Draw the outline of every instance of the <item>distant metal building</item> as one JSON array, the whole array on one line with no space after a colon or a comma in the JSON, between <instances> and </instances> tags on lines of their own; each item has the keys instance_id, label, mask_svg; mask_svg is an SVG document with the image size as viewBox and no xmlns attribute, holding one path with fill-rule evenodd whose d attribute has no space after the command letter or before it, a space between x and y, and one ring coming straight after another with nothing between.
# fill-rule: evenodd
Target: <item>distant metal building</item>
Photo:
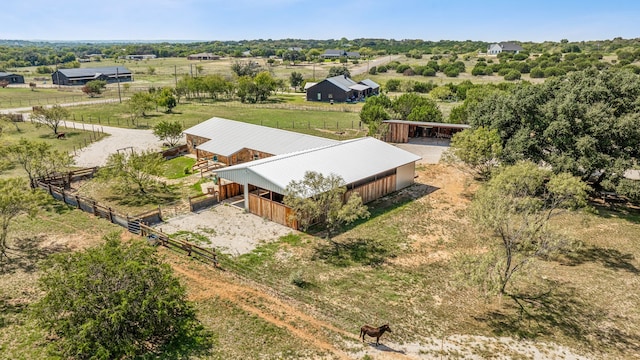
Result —
<instances>
[{"instance_id":1,"label":"distant metal building","mask_svg":"<svg viewBox=\"0 0 640 360\"><path fill-rule=\"evenodd\" d=\"M0 81L6 81L10 84L24 84L24 78L22 75L4 72L0 72Z\"/></svg>"},{"instance_id":2,"label":"distant metal building","mask_svg":"<svg viewBox=\"0 0 640 360\"><path fill-rule=\"evenodd\" d=\"M210 53L196 53L198 54L194 54L188 55L187 59L190 60L219 60L221 56Z\"/></svg>"},{"instance_id":3,"label":"distant metal building","mask_svg":"<svg viewBox=\"0 0 640 360\"><path fill-rule=\"evenodd\" d=\"M83 85L90 81L97 80L104 80L108 83L123 82L133 81L133 75L129 69L119 66L117 67L83 68L65 69L60 69L56 71L51 75L53 84L64 85Z\"/></svg>"}]
</instances>

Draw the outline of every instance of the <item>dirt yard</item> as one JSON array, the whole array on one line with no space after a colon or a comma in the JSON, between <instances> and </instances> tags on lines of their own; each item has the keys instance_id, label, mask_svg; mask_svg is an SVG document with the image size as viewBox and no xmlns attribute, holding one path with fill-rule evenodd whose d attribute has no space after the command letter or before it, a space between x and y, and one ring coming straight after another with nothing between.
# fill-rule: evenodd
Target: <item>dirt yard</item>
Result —
<instances>
[{"instance_id":1,"label":"dirt yard","mask_svg":"<svg viewBox=\"0 0 640 360\"><path fill-rule=\"evenodd\" d=\"M185 214L171 219L156 226L163 232L170 234L180 231L187 231L203 235L210 240L210 245L215 247L219 251L233 255L249 253L260 243L274 240L295 231L289 228L248 213L241 209L232 205L221 204L215 207L196 213Z\"/></svg>"}]
</instances>

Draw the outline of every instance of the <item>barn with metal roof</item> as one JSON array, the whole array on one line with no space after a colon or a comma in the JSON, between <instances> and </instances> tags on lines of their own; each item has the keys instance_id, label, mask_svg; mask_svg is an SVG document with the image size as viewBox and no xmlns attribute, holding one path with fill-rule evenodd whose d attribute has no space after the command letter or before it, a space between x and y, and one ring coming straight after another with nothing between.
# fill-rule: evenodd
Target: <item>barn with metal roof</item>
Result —
<instances>
[{"instance_id":1,"label":"barn with metal roof","mask_svg":"<svg viewBox=\"0 0 640 360\"><path fill-rule=\"evenodd\" d=\"M52 74L52 83L60 85L83 85L90 81L97 80L103 80L109 83L133 81L133 76L130 70L124 67L118 66L114 67L85 68L63 69L59 69Z\"/></svg>"},{"instance_id":2,"label":"barn with metal roof","mask_svg":"<svg viewBox=\"0 0 640 360\"><path fill-rule=\"evenodd\" d=\"M232 165L282 154L330 145L338 143L339 141L279 129L226 119L214 117L184 131L189 151L196 155L198 159L214 159L227 165Z\"/></svg>"},{"instance_id":3,"label":"barn with metal roof","mask_svg":"<svg viewBox=\"0 0 640 360\"><path fill-rule=\"evenodd\" d=\"M5 81L9 84L24 84L24 78L22 75L11 73L4 72L0 72L0 81Z\"/></svg>"},{"instance_id":4,"label":"barn with metal roof","mask_svg":"<svg viewBox=\"0 0 640 360\"><path fill-rule=\"evenodd\" d=\"M279 155L216 170L217 179L229 181L242 187L240 193L244 193L244 208L255 214L279 223L296 228L297 224L290 219L291 209L283 204L284 195L290 182L303 180L305 172L312 171L325 175L334 174L341 176L348 189L345 199L350 193L358 192L366 203L413 184L415 172L415 163L420 157L379 140L368 137L340 142L331 145Z\"/></svg>"}]
</instances>

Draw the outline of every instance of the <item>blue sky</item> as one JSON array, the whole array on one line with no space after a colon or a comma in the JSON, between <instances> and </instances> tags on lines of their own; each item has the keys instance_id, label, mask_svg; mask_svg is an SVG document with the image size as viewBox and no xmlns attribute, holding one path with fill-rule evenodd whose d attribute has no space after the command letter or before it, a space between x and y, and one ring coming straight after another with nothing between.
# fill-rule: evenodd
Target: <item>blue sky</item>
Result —
<instances>
[{"instance_id":1,"label":"blue sky","mask_svg":"<svg viewBox=\"0 0 640 360\"><path fill-rule=\"evenodd\" d=\"M532 41L559 40L565 38L571 41L611 39L615 37L632 38L640 37L640 1L634 0L593 1L589 0L510 0L339 0L112 0L5 0L3 4L3 20L0 24L0 39L41 40L229 40L294 38L299 39L379 38L390 39L458 40L502 41L509 40Z\"/></svg>"}]
</instances>

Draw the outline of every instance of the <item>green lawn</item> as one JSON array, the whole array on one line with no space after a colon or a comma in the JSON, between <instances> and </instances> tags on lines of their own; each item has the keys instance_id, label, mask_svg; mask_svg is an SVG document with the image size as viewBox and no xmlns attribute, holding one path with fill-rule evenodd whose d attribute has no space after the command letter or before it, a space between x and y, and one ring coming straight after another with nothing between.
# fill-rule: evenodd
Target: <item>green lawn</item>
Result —
<instances>
[{"instance_id":1,"label":"green lawn","mask_svg":"<svg viewBox=\"0 0 640 360\"><path fill-rule=\"evenodd\" d=\"M174 109L173 114L167 114L163 112L152 112L146 117L138 119L135 125L130 121L126 104L115 103L95 105L87 105L70 108L72 120L85 123L134 128L151 128L155 124L163 120L182 122L184 128L188 128L213 117L219 117L266 126L296 131L321 136L336 138L344 138L362 136L367 133L364 127L360 128L359 114L355 112L337 111L323 111L328 105L315 106L307 110L302 110L297 104L260 104L250 105L237 102L189 103L183 102ZM337 110L339 106L353 106L351 105L335 105Z\"/></svg>"},{"instance_id":2,"label":"green lawn","mask_svg":"<svg viewBox=\"0 0 640 360\"><path fill-rule=\"evenodd\" d=\"M65 139L57 139L50 128L44 126L38 127L29 122L20 122L11 124L4 124L2 134L0 137L0 147L16 143L23 138L32 141L40 141L49 144L55 149L72 154L91 143L109 135L99 132L97 127L93 127L95 131L92 131L92 125L86 125L84 131L80 126L75 129L72 127L67 128L62 124L58 131L65 133ZM26 176L22 170L18 168L14 168L4 172L0 172L0 177Z\"/></svg>"},{"instance_id":3,"label":"green lawn","mask_svg":"<svg viewBox=\"0 0 640 360\"><path fill-rule=\"evenodd\" d=\"M177 179L185 177L190 175L192 166L195 164L196 160L190 157L180 156L166 161L163 167L163 177L170 179Z\"/></svg>"},{"instance_id":4,"label":"green lawn","mask_svg":"<svg viewBox=\"0 0 640 360\"><path fill-rule=\"evenodd\" d=\"M6 88L0 88L0 109L29 107L49 104L66 103L90 100L87 96L80 91L80 89L68 91L62 91L55 89L43 88L32 91L28 88L23 88L10 87ZM108 92L105 96L111 96Z\"/></svg>"}]
</instances>

